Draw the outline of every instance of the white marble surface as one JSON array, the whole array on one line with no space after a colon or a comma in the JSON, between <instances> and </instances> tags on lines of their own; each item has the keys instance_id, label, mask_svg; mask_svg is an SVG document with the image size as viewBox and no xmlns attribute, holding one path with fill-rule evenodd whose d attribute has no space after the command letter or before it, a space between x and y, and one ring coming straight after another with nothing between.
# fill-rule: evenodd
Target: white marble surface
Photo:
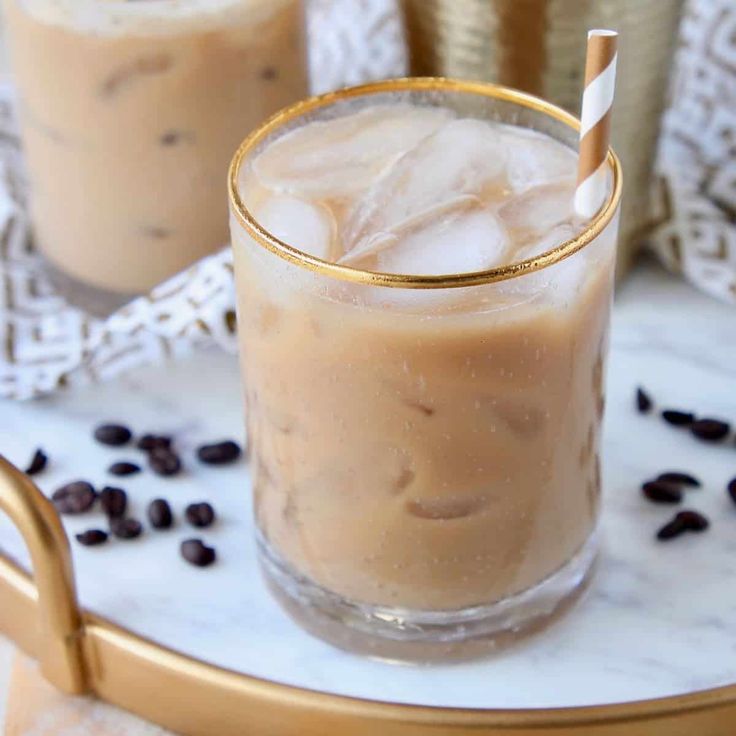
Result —
<instances>
[{"instance_id":1,"label":"white marble surface","mask_svg":"<svg viewBox=\"0 0 736 736\"><path fill-rule=\"evenodd\" d=\"M736 509L725 496L725 482L736 474L736 447L708 447L652 418L641 418L631 408L635 384L646 384L661 401L736 420L736 311L702 296L648 264L620 292L615 311L609 379L609 408L605 447L604 551L599 573L589 594L566 618L541 635L503 654L472 664L433 667L393 666L344 654L300 632L268 597L256 571L251 531L246 463L223 469L206 469L189 462L185 478L161 480L147 473L121 482L133 497L134 510L141 512L146 501L161 494L171 499L178 512L191 500L213 498L223 520L204 536L215 542L222 560L206 571L188 567L177 557L178 540L192 533L182 525L167 533L148 532L139 540L91 550L72 544L83 605L160 642L215 663L266 678L339 693L408 702L475 707L537 707L604 703L668 695L736 682ZM41 443L53 457L50 469L39 481L45 492L79 476L102 484L111 458L136 455L98 447L89 432L99 419L121 419L139 430L174 430L184 451L201 441L242 434L237 367L232 357L208 352L186 363L141 371L113 383L30 404L0 404L0 450L18 464L25 464L35 446ZM691 492L689 505L704 511L713 521L712 530L663 545L653 540L654 531L672 512L643 502L637 487L644 478L664 469L690 469L706 481L705 489ZM27 557L18 538L3 519L0 545L20 559ZM68 520L70 533L90 525L90 519Z\"/></svg>"}]
</instances>

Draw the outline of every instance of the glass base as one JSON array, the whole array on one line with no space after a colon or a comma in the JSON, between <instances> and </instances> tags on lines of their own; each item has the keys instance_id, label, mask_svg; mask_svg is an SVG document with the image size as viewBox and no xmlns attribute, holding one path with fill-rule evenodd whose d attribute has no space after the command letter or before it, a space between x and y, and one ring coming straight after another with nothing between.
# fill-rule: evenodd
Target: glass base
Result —
<instances>
[{"instance_id":1,"label":"glass base","mask_svg":"<svg viewBox=\"0 0 736 736\"><path fill-rule=\"evenodd\" d=\"M258 540L260 564L271 592L294 620L310 633L342 649L387 660L421 662L471 659L494 652L544 628L572 606L585 589L592 576L597 553L597 536L594 532L570 561L536 586L501 601L459 610L441 611L426 611L384 606L375 606L348 600L323 588L298 573L282 559L261 535Z\"/></svg>"},{"instance_id":2,"label":"glass base","mask_svg":"<svg viewBox=\"0 0 736 736\"><path fill-rule=\"evenodd\" d=\"M44 268L55 290L70 304L95 317L104 318L140 295L138 294L129 294L105 290L88 284L66 273L60 269L47 258L44 258Z\"/></svg>"}]
</instances>

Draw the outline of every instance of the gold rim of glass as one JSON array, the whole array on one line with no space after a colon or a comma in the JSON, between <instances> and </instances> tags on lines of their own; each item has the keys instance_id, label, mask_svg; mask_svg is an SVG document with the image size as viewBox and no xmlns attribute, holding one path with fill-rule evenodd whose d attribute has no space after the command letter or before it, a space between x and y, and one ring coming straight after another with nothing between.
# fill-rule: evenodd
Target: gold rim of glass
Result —
<instances>
[{"instance_id":1,"label":"gold rim of glass","mask_svg":"<svg viewBox=\"0 0 736 736\"><path fill-rule=\"evenodd\" d=\"M536 257L483 271L438 275L418 275L383 273L354 268L319 259L277 238L262 226L250 212L240 196L238 181L242 164L264 139L284 125L310 112L346 99L395 91L442 91L467 93L511 102L552 117L579 132L580 121L568 112L540 98L500 85L438 77L415 77L394 79L351 87L309 98L281 110L245 138L231 162L228 178L231 209L240 223L256 242L285 260L314 272L341 280L375 286L402 288L454 288L481 285L506 280L546 268L572 255L594 241L612 219L621 200L622 177L619 159L611 148L607 155L607 163L612 173L612 187L606 202L579 235Z\"/></svg>"}]
</instances>

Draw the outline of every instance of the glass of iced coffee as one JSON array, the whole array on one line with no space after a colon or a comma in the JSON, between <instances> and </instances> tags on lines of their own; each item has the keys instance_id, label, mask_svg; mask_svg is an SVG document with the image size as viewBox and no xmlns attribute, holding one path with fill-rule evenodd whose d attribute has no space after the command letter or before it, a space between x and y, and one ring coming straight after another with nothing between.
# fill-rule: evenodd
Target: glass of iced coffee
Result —
<instances>
[{"instance_id":1,"label":"glass of iced coffee","mask_svg":"<svg viewBox=\"0 0 736 736\"><path fill-rule=\"evenodd\" d=\"M472 656L539 627L560 612L586 587L595 559L601 483L599 443L604 404L604 376L621 177L615 155L608 155L609 193L595 218L585 222L574 214L577 122L569 114L536 98L494 85L438 79L388 81L314 98L283 111L243 142L232 164L230 178L232 244L235 256L240 340L260 559L267 581L286 609L307 629L342 647L389 658L425 659Z\"/></svg>"},{"instance_id":2,"label":"glass of iced coffee","mask_svg":"<svg viewBox=\"0 0 736 736\"><path fill-rule=\"evenodd\" d=\"M32 214L36 241L59 288L71 301L102 314L227 243L227 210L221 195L232 151L242 139L244 129L255 127L273 112L307 94L307 74L302 0L4 0L30 185Z\"/></svg>"}]
</instances>

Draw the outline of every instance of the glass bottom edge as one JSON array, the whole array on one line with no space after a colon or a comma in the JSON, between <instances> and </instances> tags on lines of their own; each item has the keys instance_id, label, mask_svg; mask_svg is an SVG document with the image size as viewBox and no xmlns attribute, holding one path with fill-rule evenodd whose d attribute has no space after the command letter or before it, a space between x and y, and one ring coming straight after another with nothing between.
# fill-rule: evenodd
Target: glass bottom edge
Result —
<instances>
[{"instance_id":1,"label":"glass bottom edge","mask_svg":"<svg viewBox=\"0 0 736 736\"><path fill-rule=\"evenodd\" d=\"M108 290L91 285L65 272L44 255L44 270L57 293L61 296L71 305L93 316L100 318L105 318L140 295L136 293L125 293Z\"/></svg>"},{"instance_id":2,"label":"glass bottom edge","mask_svg":"<svg viewBox=\"0 0 736 736\"><path fill-rule=\"evenodd\" d=\"M593 575L598 549L598 535L594 532L572 558L560 568L536 585L517 594L493 603L448 611L426 611L361 603L346 599L320 586L294 570L260 534L257 540L261 570L272 594L294 621L311 634L341 649L389 661L408 662L458 661L486 656L504 649L544 629L570 609L586 589Z\"/></svg>"}]
</instances>

